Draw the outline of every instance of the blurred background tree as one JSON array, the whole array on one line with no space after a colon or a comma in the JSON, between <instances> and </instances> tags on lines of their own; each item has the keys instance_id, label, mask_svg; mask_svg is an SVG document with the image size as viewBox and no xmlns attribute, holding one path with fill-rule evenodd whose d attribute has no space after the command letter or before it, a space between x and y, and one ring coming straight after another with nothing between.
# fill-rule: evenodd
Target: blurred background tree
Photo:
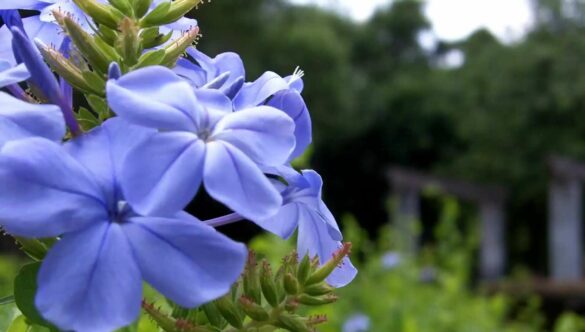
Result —
<instances>
[{"instance_id":1,"label":"blurred background tree","mask_svg":"<svg viewBox=\"0 0 585 332\"><path fill-rule=\"evenodd\" d=\"M422 47L419 36L432 28L423 13L424 2L409 0L396 0L381 8L367 22L357 23L327 11L308 6L294 6L283 0L225 0L202 6L195 15L200 21L204 38L200 41L199 48L213 56L221 51L232 50L242 54L248 70L247 80L254 80L265 67L284 75L290 74L298 64L307 74L305 96L314 120L315 138L311 166L319 170L326 180L325 194L328 204L335 213L352 212L372 234L389 219L386 207L389 190L385 176L385 168L391 164L400 164L449 176L481 182L503 184L511 190L508 210L511 262L526 264L539 273L546 270L546 186L548 179L544 160L550 153L585 159L585 67L580 64L585 55L585 8L581 1L533 0L533 7L538 19L532 31L520 42L509 45L503 44L486 30L477 31L465 40L454 43L439 42L431 49ZM459 52L464 60L460 66L449 66L444 60L452 52Z\"/></svg>"}]
</instances>

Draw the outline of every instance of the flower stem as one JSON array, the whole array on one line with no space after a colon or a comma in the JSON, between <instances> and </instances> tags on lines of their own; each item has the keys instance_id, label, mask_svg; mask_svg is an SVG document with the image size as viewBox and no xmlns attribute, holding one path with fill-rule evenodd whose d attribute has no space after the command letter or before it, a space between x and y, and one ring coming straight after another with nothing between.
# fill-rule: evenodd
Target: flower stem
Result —
<instances>
[{"instance_id":1,"label":"flower stem","mask_svg":"<svg viewBox=\"0 0 585 332\"><path fill-rule=\"evenodd\" d=\"M232 213L221 217L210 219L203 222L206 223L206 224L213 227L217 227L226 225L245 220L246 219L236 213Z\"/></svg>"}]
</instances>

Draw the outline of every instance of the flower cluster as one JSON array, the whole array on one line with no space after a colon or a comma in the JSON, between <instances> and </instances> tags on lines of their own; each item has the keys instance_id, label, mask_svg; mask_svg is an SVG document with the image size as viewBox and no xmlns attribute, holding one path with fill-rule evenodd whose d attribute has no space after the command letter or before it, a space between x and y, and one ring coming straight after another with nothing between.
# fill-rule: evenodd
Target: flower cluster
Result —
<instances>
[{"instance_id":1,"label":"flower cluster","mask_svg":"<svg viewBox=\"0 0 585 332\"><path fill-rule=\"evenodd\" d=\"M215 227L246 219L286 239L298 229L298 253L317 258L322 265L342 247L342 236L334 218L321 199L322 180L314 170L295 171L289 164L311 144L311 120L301 93L303 88L302 71L285 78L269 71L253 82L246 82L244 66L236 53L223 53L212 59L191 46L197 35L196 21L182 17L201 1L193 0L2 0L0 6L5 24L0 30L0 45L11 49L0 49L0 86L10 93L0 92L0 226L8 233L18 237L56 240L44 258L38 275L35 305L42 317L64 331L107 331L130 324L139 315L143 280L180 307L196 307L223 296L242 273L247 255L246 247L222 235ZM183 210L202 188L217 201L231 209L234 213L203 222ZM347 257L326 279L331 286L342 287L351 281L357 272ZM73 106L73 88L85 96L93 110ZM21 20L18 9L36 10L39 14ZM95 116L93 128L79 125L81 117ZM47 63L61 76L57 80ZM24 80L31 89L23 90Z\"/></svg>"}]
</instances>

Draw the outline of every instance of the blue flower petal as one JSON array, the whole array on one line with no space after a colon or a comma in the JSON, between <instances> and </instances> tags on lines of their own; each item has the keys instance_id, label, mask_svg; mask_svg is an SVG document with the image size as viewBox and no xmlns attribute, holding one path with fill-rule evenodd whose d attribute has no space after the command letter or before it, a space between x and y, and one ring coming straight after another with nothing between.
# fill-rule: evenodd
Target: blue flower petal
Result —
<instances>
[{"instance_id":1,"label":"blue flower petal","mask_svg":"<svg viewBox=\"0 0 585 332\"><path fill-rule=\"evenodd\" d=\"M130 73L117 80L110 80L107 84L107 97L109 105L116 114L130 122L144 126L158 129L195 131L198 127L202 111L190 85L169 69L158 66L151 66Z\"/></svg>"},{"instance_id":2,"label":"blue flower petal","mask_svg":"<svg viewBox=\"0 0 585 332\"><path fill-rule=\"evenodd\" d=\"M99 220L105 220L107 216L101 191L90 174L58 145L45 139L37 138L29 138L5 144L0 155L0 224L10 233L17 235L33 237L49 237L80 229Z\"/></svg>"},{"instance_id":3,"label":"blue flower petal","mask_svg":"<svg viewBox=\"0 0 585 332\"><path fill-rule=\"evenodd\" d=\"M0 88L4 87L24 81L30 78L30 74L24 64L22 64L12 67L12 64L8 61L0 59Z\"/></svg>"},{"instance_id":4,"label":"blue flower petal","mask_svg":"<svg viewBox=\"0 0 585 332\"><path fill-rule=\"evenodd\" d=\"M264 104L268 98L280 91L289 89L289 85L284 79L274 72L266 72L259 78L255 82L244 85L234 100L234 106L236 110L240 110Z\"/></svg>"},{"instance_id":5,"label":"blue flower petal","mask_svg":"<svg viewBox=\"0 0 585 332\"><path fill-rule=\"evenodd\" d=\"M204 184L207 191L212 197L246 218L252 220L261 220L276 214L282 203L282 197L254 162L241 151L228 143L214 141L207 144L207 149L204 170Z\"/></svg>"},{"instance_id":6,"label":"blue flower petal","mask_svg":"<svg viewBox=\"0 0 585 332\"><path fill-rule=\"evenodd\" d=\"M279 236L284 239L290 238L298 225L298 221L301 215L302 211L305 207L301 204L293 202L293 203L286 204L279 210L277 214L266 219L258 220L253 220L256 224L268 231Z\"/></svg>"},{"instance_id":7,"label":"blue flower petal","mask_svg":"<svg viewBox=\"0 0 585 332\"><path fill-rule=\"evenodd\" d=\"M228 142L242 151L255 162L263 165L272 166L282 165L287 161L295 145L294 130L295 126L292 120L282 112L270 107L262 106L244 110L226 115L223 119L218 122L212 134L212 139L224 141Z\"/></svg>"},{"instance_id":8,"label":"blue flower petal","mask_svg":"<svg viewBox=\"0 0 585 332\"><path fill-rule=\"evenodd\" d=\"M130 241L144 279L161 293L183 307L194 307L206 303L227 293L242 272L247 255L247 251L244 245L235 242L194 218L192 220L137 217L131 219L124 225L124 229Z\"/></svg>"},{"instance_id":9,"label":"blue flower petal","mask_svg":"<svg viewBox=\"0 0 585 332\"><path fill-rule=\"evenodd\" d=\"M312 125L310 115L303 99L297 91L293 90L285 90L277 93L267 104L268 105L283 111L293 119L295 123L295 128L296 146L289 159L292 160L301 155L312 142Z\"/></svg>"},{"instance_id":10,"label":"blue flower petal","mask_svg":"<svg viewBox=\"0 0 585 332\"><path fill-rule=\"evenodd\" d=\"M144 215L166 215L175 213L182 209L190 202L197 192L201 182L205 148L205 144L193 134L182 132L159 133L144 141L131 151L130 151L122 168L121 185L126 198L136 211Z\"/></svg>"},{"instance_id":11,"label":"blue flower petal","mask_svg":"<svg viewBox=\"0 0 585 332\"><path fill-rule=\"evenodd\" d=\"M66 131L63 116L59 107L52 105L41 105L28 103L15 98L3 92L0 92L0 117L12 123L17 126L25 133L29 136L40 136L55 141L60 141L64 136ZM0 146L7 140L3 137L6 132L0 125Z\"/></svg>"},{"instance_id":12,"label":"blue flower petal","mask_svg":"<svg viewBox=\"0 0 585 332\"><path fill-rule=\"evenodd\" d=\"M131 323L139 316L142 290L141 276L130 246L122 227L118 224L104 222L75 233L67 234L50 250L41 267L38 277L38 289L35 302L40 314L64 331L104 332L111 331Z\"/></svg>"},{"instance_id":13,"label":"blue flower petal","mask_svg":"<svg viewBox=\"0 0 585 332\"><path fill-rule=\"evenodd\" d=\"M90 132L69 141L65 144L66 151L87 169L92 173L95 179L104 192L108 200L108 207L117 204L120 194L116 192L121 176L121 169L128 153L131 149L157 131L130 124L119 118L112 118L100 126L95 128ZM143 170L145 165L140 165Z\"/></svg>"},{"instance_id":14,"label":"blue flower petal","mask_svg":"<svg viewBox=\"0 0 585 332\"><path fill-rule=\"evenodd\" d=\"M39 0L2 0L0 3L0 10L11 9L36 10L40 10L45 7L51 4L51 2Z\"/></svg>"}]
</instances>

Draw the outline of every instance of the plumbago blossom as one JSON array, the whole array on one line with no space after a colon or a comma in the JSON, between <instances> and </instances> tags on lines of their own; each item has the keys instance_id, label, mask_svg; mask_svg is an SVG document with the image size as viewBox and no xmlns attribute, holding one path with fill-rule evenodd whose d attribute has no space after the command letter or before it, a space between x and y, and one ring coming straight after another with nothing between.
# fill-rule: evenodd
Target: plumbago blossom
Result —
<instances>
[{"instance_id":1,"label":"plumbago blossom","mask_svg":"<svg viewBox=\"0 0 585 332\"><path fill-rule=\"evenodd\" d=\"M322 178L313 170L296 171L289 163L303 153L312 140L310 115L301 94L303 87L300 70L286 78L269 71L253 82L246 82L244 65L236 53L223 53L213 59L192 47L193 34L180 36L180 41L159 50L146 50L145 35L136 32L152 28L162 32L194 21L181 17L200 2L195 0L160 1L144 0L74 0L1 1L0 12L6 24L0 32L0 44L12 45L9 57L0 52L0 87L10 93L0 91L0 227L20 242L27 253L34 242L40 266L37 272L34 299L24 300L16 293L17 306L31 300L40 319L29 318L32 322L65 331L111 331L130 324L138 318L141 306L166 331L175 323L179 331L192 326L188 318L165 317L153 307L142 303L142 285L145 281L176 306L195 309L212 301L224 320L208 319L215 332L227 324L239 329L246 326L240 314L234 316L231 296L226 295L244 272L244 294L237 304L256 328L263 324L295 330L300 325L310 327L325 320L320 316L304 319L290 315L300 304L311 305L333 303L332 288L346 286L358 273L347 256L350 246L342 243L342 235L334 218L322 199ZM256 265L243 244L232 241L215 228L247 220L285 239L298 234L297 253L285 259L284 274L274 277L267 262L257 274ZM204 222L184 210L201 189L234 212ZM54 25L50 13L56 9L84 18L85 23L70 21ZM43 46L56 40L43 39L43 29L59 31L66 45L56 50ZM76 33L88 27L113 29L112 45L104 48L109 39L98 35ZM73 106L73 86L85 95L93 111ZM23 20L15 9L37 10L40 14ZM258 283L273 312L265 311L259 289L250 286ZM59 26L64 24L77 35L69 39ZM111 63L107 72L92 68L93 64ZM75 62L69 58L69 49L82 55ZM79 124L89 118L95 116L90 128ZM61 77L57 79L40 54ZM35 24L41 28L33 34L30 27ZM284 283L284 288L275 287L275 282ZM125 26L117 31L114 23Z\"/></svg>"}]
</instances>

